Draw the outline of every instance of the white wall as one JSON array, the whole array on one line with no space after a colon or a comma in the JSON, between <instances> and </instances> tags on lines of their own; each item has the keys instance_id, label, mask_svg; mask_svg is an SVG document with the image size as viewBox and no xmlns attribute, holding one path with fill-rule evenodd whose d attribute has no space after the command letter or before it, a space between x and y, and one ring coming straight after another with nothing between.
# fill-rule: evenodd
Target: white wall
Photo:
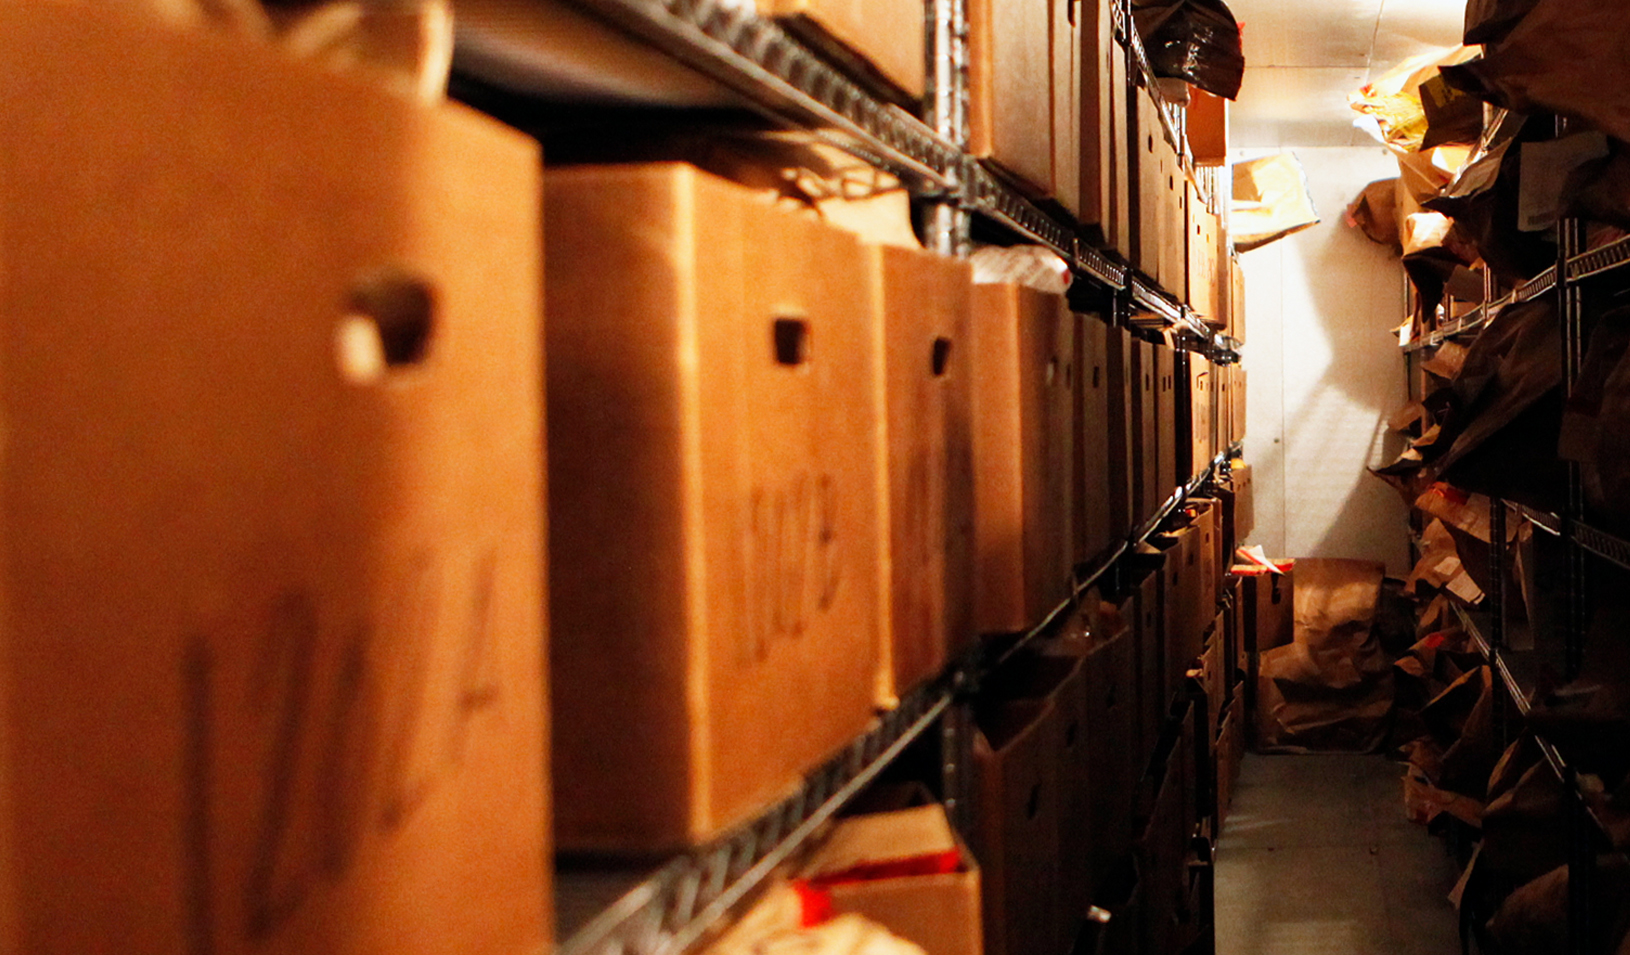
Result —
<instances>
[{"instance_id":1,"label":"white wall","mask_svg":"<svg viewBox=\"0 0 1630 955\"><path fill-rule=\"evenodd\" d=\"M1244 457L1255 468L1256 516L1253 542L1263 544L1272 556L1365 558L1384 562L1395 576L1408 572L1406 509L1397 493L1365 469L1392 460L1401 449L1401 439L1386 432L1385 420L1407 401L1405 363L1392 330L1402 319L1404 277L1397 257L1344 224L1344 208L1367 182L1397 176L1397 164L1382 147L1294 148L1307 172L1320 225L1241 256L1246 286L1246 342L1243 361L1248 374L1248 423Z\"/></svg>"}]
</instances>

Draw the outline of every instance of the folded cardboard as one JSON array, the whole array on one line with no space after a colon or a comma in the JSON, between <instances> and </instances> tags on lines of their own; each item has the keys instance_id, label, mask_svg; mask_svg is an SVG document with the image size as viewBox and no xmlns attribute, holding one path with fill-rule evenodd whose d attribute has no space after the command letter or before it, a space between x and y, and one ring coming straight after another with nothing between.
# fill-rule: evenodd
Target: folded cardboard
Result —
<instances>
[{"instance_id":1,"label":"folded cardboard","mask_svg":"<svg viewBox=\"0 0 1630 955\"><path fill-rule=\"evenodd\" d=\"M1107 465L1112 455L1110 448L1115 436L1111 429L1111 410L1119 397L1111 390L1108 363L1109 341L1118 339L1124 332L1109 327L1096 315L1078 315L1076 329L1076 366L1079 371L1080 404L1076 419L1075 453L1072 457L1073 468L1072 493L1075 503L1075 563L1079 565L1100 556L1114 544L1118 535L1111 517L1112 487L1117 479Z\"/></svg>"},{"instance_id":2,"label":"folded cardboard","mask_svg":"<svg viewBox=\"0 0 1630 955\"><path fill-rule=\"evenodd\" d=\"M926 90L925 10L923 0L772 0L759 8L785 20L789 28L860 75L874 74L903 91L910 102L921 101Z\"/></svg>"},{"instance_id":3,"label":"folded cardboard","mask_svg":"<svg viewBox=\"0 0 1630 955\"><path fill-rule=\"evenodd\" d=\"M878 507L880 515L879 588L886 597L881 604L879 702L888 705L915 686L939 674L949 658L972 638L971 601L973 544L968 524L972 511L972 473L967 460L953 462L953 447L966 459L970 455L973 372L969 336L971 273L966 263L918 251L888 247L868 248L873 299L874 413L883 437L877 444Z\"/></svg>"},{"instance_id":4,"label":"folded cardboard","mask_svg":"<svg viewBox=\"0 0 1630 955\"><path fill-rule=\"evenodd\" d=\"M0 417L4 418L0 643L6 680L4 949L37 953L520 952L547 945L551 932L544 644L539 154L534 143L462 107L430 108L231 35L182 31L101 5L0 3L0 231L8 237L0 254ZM369 130L368 160L357 162L359 129Z\"/></svg>"},{"instance_id":5,"label":"folded cardboard","mask_svg":"<svg viewBox=\"0 0 1630 955\"><path fill-rule=\"evenodd\" d=\"M975 496L977 575L975 587L976 624L981 633L1018 632L1038 623L1067 597L1073 553L1070 528L1073 506L1070 500L1075 320L1062 297L1014 285L978 285L974 289L973 356Z\"/></svg>"},{"instance_id":6,"label":"folded cardboard","mask_svg":"<svg viewBox=\"0 0 1630 955\"><path fill-rule=\"evenodd\" d=\"M879 659L879 524L874 349L866 249L848 233L761 202L744 189L683 164L565 168L551 172L547 210L551 561L555 718L574 729L555 749L558 840L574 850L647 851L700 842L759 811L864 728L871 717Z\"/></svg>"},{"instance_id":7,"label":"folded cardboard","mask_svg":"<svg viewBox=\"0 0 1630 955\"><path fill-rule=\"evenodd\" d=\"M818 887L834 915L856 914L883 926L893 934L921 947L927 955L982 955L981 874L975 860L951 826L941 805L932 804L849 817L839 821L802 870L802 875ZM916 874L890 873L890 865L954 853L960 862L950 871Z\"/></svg>"}]
</instances>

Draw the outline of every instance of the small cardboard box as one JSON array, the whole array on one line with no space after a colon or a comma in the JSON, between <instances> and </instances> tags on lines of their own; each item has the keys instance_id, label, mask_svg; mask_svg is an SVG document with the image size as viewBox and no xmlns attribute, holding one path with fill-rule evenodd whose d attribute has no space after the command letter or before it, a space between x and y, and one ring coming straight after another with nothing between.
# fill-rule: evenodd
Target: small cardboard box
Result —
<instances>
[{"instance_id":1,"label":"small cardboard box","mask_svg":"<svg viewBox=\"0 0 1630 955\"><path fill-rule=\"evenodd\" d=\"M1102 477L1109 485L1111 528L1114 538L1127 538L1135 524L1148 516L1135 508L1137 489L1133 482L1137 435L1140 424L1136 402L1142 389L1135 357L1135 341L1126 329L1111 328L1108 335L1106 369L1108 378L1110 438L1108 455L1099 466Z\"/></svg>"},{"instance_id":2,"label":"small cardboard box","mask_svg":"<svg viewBox=\"0 0 1630 955\"><path fill-rule=\"evenodd\" d=\"M1137 754L1133 762L1137 774L1141 774L1147 766L1175 691L1169 682L1165 662L1165 622L1168 611L1165 596L1165 576L1166 552L1147 544L1141 544L1126 560L1127 584L1134 592L1134 639L1137 645L1138 691L1138 714L1135 720L1134 737L1137 741Z\"/></svg>"},{"instance_id":3,"label":"small cardboard box","mask_svg":"<svg viewBox=\"0 0 1630 955\"><path fill-rule=\"evenodd\" d=\"M1212 363L1202 355L1191 351L1188 355L1190 380L1189 393L1190 438L1192 445L1189 474L1194 476L1208 466L1216 452L1214 447L1213 420Z\"/></svg>"},{"instance_id":4,"label":"small cardboard box","mask_svg":"<svg viewBox=\"0 0 1630 955\"><path fill-rule=\"evenodd\" d=\"M1134 492L1134 525L1140 524L1155 514L1173 489L1165 487L1159 459L1159 416L1157 383L1160 372L1157 361L1156 344L1137 339L1135 343L1133 375L1136 388L1133 395L1132 415L1135 425L1133 432L1132 477Z\"/></svg>"},{"instance_id":5,"label":"small cardboard box","mask_svg":"<svg viewBox=\"0 0 1630 955\"><path fill-rule=\"evenodd\" d=\"M1187 500L1185 507L1195 527L1199 550L1199 567L1195 598L1195 612L1198 620L1207 621L1218 603L1220 586L1226 555L1222 548L1221 516L1222 512L1221 503L1214 498L1195 498Z\"/></svg>"},{"instance_id":6,"label":"small cardboard box","mask_svg":"<svg viewBox=\"0 0 1630 955\"><path fill-rule=\"evenodd\" d=\"M923 0L769 0L768 9L773 15L784 20L789 30L840 61L854 73L879 77L905 93L909 101L920 101L926 93L925 7Z\"/></svg>"},{"instance_id":7,"label":"small cardboard box","mask_svg":"<svg viewBox=\"0 0 1630 955\"><path fill-rule=\"evenodd\" d=\"M1132 263L1162 286L1166 285L1163 251L1171 242L1165 235L1171 225L1168 207L1171 193L1167 182L1175 182L1174 154L1166 140L1155 102L1146 88L1140 87L1137 94L1136 124L1137 138L1134 147L1138 194L1138 226Z\"/></svg>"},{"instance_id":8,"label":"small cardboard box","mask_svg":"<svg viewBox=\"0 0 1630 955\"><path fill-rule=\"evenodd\" d=\"M1235 497L1235 540L1237 545L1247 543L1254 532L1254 497L1253 470L1249 464L1236 459L1231 465L1231 471Z\"/></svg>"},{"instance_id":9,"label":"small cardboard box","mask_svg":"<svg viewBox=\"0 0 1630 955\"><path fill-rule=\"evenodd\" d=\"M978 714L973 746L973 768L978 799L973 849L982 866L984 949L990 955L1017 955L1058 950L1057 921L1060 859L1058 854L1059 768L1056 760L1058 723L1050 703L1034 699L993 703Z\"/></svg>"},{"instance_id":10,"label":"small cardboard box","mask_svg":"<svg viewBox=\"0 0 1630 955\"><path fill-rule=\"evenodd\" d=\"M953 447L971 448L972 355L970 345L971 271L965 262L904 248L874 246L867 249L873 285L874 396L883 439L878 444L879 507L885 534L880 540L879 560L882 615L878 701L887 707L917 685L941 673L949 657L972 637L971 602L973 548L967 526L973 507L970 468L953 466Z\"/></svg>"},{"instance_id":11,"label":"small cardboard box","mask_svg":"<svg viewBox=\"0 0 1630 955\"><path fill-rule=\"evenodd\" d=\"M1102 787L1112 785L1115 775L1095 759L1097 735L1110 730L1100 720L1103 713L1092 704L1095 634L1079 615L1065 626L1065 634L1013 659L995 675L987 691L1003 698L1039 700L1051 706L1049 718L1056 724L1050 737L1056 749L1050 758L1056 767L1058 788L1057 873L1057 898L1053 916L1060 939L1071 937L1088 906L1095 877L1093 852L1098 840L1095 798Z\"/></svg>"},{"instance_id":12,"label":"small cardboard box","mask_svg":"<svg viewBox=\"0 0 1630 955\"><path fill-rule=\"evenodd\" d=\"M1071 498L1075 318L1061 297L1014 285L978 285L974 291L973 349L977 543L976 622L980 633L1017 632L1037 624L1068 596L1073 553L1070 524L1074 510Z\"/></svg>"},{"instance_id":13,"label":"small cardboard box","mask_svg":"<svg viewBox=\"0 0 1630 955\"><path fill-rule=\"evenodd\" d=\"M1283 573L1275 574L1265 568L1249 565L1236 565L1232 572L1241 577L1245 613L1244 650L1251 654L1257 654L1294 642L1295 615L1294 610L1294 561L1277 561Z\"/></svg>"},{"instance_id":14,"label":"small cardboard box","mask_svg":"<svg viewBox=\"0 0 1630 955\"><path fill-rule=\"evenodd\" d=\"M231 34L179 30L104 4L0 3L0 346L4 453L0 455L0 662L6 676L4 949L44 955L91 953L524 952L548 945L551 932L543 540L540 158L535 142L461 106L429 107Z\"/></svg>"},{"instance_id":15,"label":"small cardboard box","mask_svg":"<svg viewBox=\"0 0 1630 955\"><path fill-rule=\"evenodd\" d=\"M1178 400L1177 389L1179 357L1175 349L1157 344L1155 354L1157 374L1156 404L1158 451L1158 464L1161 472L1162 500L1177 488L1186 484L1190 475L1186 474L1186 462L1178 452Z\"/></svg>"},{"instance_id":16,"label":"small cardboard box","mask_svg":"<svg viewBox=\"0 0 1630 955\"><path fill-rule=\"evenodd\" d=\"M1199 166L1225 166L1228 161L1229 100L1196 87L1190 87L1186 121L1186 129L1190 148L1195 164Z\"/></svg>"},{"instance_id":17,"label":"small cardboard box","mask_svg":"<svg viewBox=\"0 0 1630 955\"><path fill-rule=\"evenodd\" d=\"M1053 196L1074 215L1080 203L1080 143L1078 130L1081 106L1079 7L1082 0L1047 0L1041 3L1018 0L969 0L970 151L976 156L990 159L1022 188L1038 196Z\"/></svg>"},{"instance_id":18,"label":"small cardboard box","mask_svg":"<svg viewBox=\"0 0 1630 955\"><path fill-rule=\"evenodd\" d=\"M1130 118L1127 79L1127 49L1114 40L1111 0L1082 0L1080 30L1082 75L1079 118L1080 140L1080 221L1096 227L1105 247L1130 257L1130 197L1133 186L1131 168L1127 162Z\"/></svg>"},{"instance_id":19,"label":"small cardboard box","mask_svg":"<svg viewBox=\"0 0 1630 955\"><path fill-rule=\"evenodd\" d=\"M547 198L551 563L556 725L572 726L555 750L558 839L577 851L656 851L703 841L759 812L866 727L872 716L879 662L879 493L873 303L866 250L856 238L812 218L772 208L744 188L680 164L552 169Z\"/></svg>"},{"instance_id":20,"label":"small cardboard box","mask_svg":"<svg viewBox=\"0 0 1630 955\"><path fill-rule=\"evenodd\" d=\"M804 867L801 874L829 898L833 915L858 914L886 927L892 934L921 946L928 955L982 955L981 870L951 826L941 805L933 803L911 808L846 817L837 822L829 836ZM875 870L891 863L949 853L956 852L961 861L956 871L933 874L858 878L847 875L863 868Z\"/></svg>"},{"instance_id":21,"label":"small cardboard box","mask_svg":"<svg viewBox=\"0 0 1630 955\"><path fill-rule=\"evenodd\" d=\"M1109 341L1121 331L1110 328L1096 315L1078 315L1076 339L1080 389L1080 409L1076 417L1077 427L1075 442L1073 494L1075 502L1075 564L1088 562L1107 551L1118 539L1111 517L1112 478L1104 463L1111 458L1111 410L1117 397L1111 390L1108 365Z\"/></svg>"}]
</instances>

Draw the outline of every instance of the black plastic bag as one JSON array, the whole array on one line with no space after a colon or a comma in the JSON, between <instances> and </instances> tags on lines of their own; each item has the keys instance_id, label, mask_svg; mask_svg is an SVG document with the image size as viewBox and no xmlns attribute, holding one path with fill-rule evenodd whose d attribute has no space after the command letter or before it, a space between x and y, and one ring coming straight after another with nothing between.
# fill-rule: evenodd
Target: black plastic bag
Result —
<instances>
[{"instance_id":1,"label":"black plastic bag","mask_svg":"<svg viewBox=\"0 0 1630 955\"><path fill-rule=\"evenodd\" d=\"M1238 97L1244 69L1244 58L1239 25L1223 0L1133 0L1134 20L1154 73L1161 77L1181 78L1208 92L1232 100Z\"/></svg>"}]
</instances>

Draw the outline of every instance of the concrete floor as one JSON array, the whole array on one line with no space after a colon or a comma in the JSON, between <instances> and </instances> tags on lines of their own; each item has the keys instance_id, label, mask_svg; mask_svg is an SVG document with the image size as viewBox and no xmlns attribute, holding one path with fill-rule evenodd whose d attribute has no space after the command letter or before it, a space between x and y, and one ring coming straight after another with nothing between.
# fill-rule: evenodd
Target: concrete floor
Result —
<instances>
[{"instance_id":1,"label":"concrete floor","mask_svg":"<svg viewBox=\"0 0 1630 955\"><path fill-rule=\"evenodd\" d=\"M1446 897L1460 874L1441 842L1403 816L1402 766L1379 757L1340 755L1288 756L1247 755L1231 812L1219 842L1216 900L1217 955L1457 955L1459 950L1455 912Z\"/></svg>"}]
</instances>

